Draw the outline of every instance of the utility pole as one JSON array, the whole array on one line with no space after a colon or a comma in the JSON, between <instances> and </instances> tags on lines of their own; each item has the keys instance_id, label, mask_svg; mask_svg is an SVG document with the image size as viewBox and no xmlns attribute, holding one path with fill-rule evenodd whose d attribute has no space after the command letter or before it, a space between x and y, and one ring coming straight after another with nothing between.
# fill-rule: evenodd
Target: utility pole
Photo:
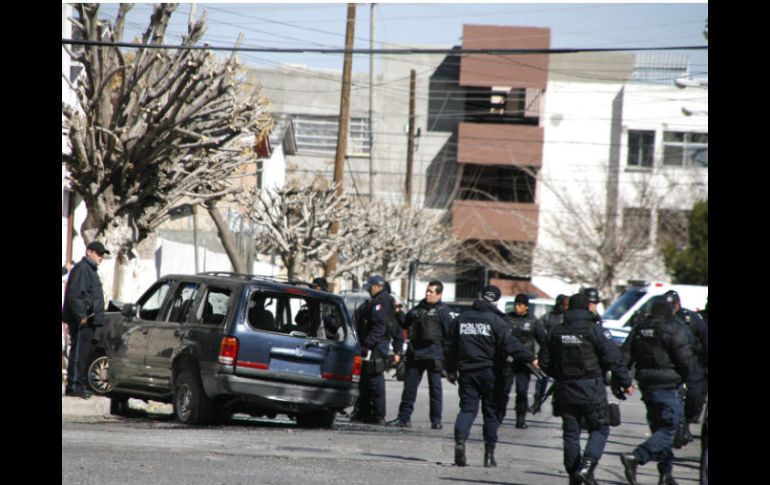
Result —
<instances>
[{"instance_id":1,"label":"utility pole","mask_svg":"<svg viewBox=\"0 0 770 485\"><path fill-rule=\"evenodd\" d=\"M416 71L411 69L410 77L409 120L407 154L406 189L406 195L405 202L407 207L411 207L413 187L412 180L413 164L415 140L415 101ZM409 279L401 279L401 294L406 298L408 290L409 284Z\"/></svg>"},{"instance_id":2,"label":"utility pole","mask_svg":"<svg viewBox=\"0 0 770 485\"><path fill-rule=\"evenodd\" d=\"M373 140L373 99L374 77L375 62L374 54L370 52L369 67L369 153L369 201L374 201L373 182L373 167L374 163ZM373 51L375 47L375 2L370 5L370 50Z\"/></svg>"},{"instance_id":3,"label":"utility pole","mask_svg":"<svg viewBox=\"0 0 770 485\"><path fill-rule=\"evenodd\" d=\"M355 22L355 4L349 2L347 13L347 23L344 60L343 64L342 85L338 133L334 173L334 182L338 184L337 195L341 196L343 192L343 172L347 143L347 135L349 120L350 89L351 83L352 59L352 53ZM336 250L327 261L325 274L329 276L336 270L337 256ZM330 229L330 234L335 235L339 232L339 222L335 220ZM336 290L336 283L332 282L332 291Z\"/></svg>"}]
</instances>

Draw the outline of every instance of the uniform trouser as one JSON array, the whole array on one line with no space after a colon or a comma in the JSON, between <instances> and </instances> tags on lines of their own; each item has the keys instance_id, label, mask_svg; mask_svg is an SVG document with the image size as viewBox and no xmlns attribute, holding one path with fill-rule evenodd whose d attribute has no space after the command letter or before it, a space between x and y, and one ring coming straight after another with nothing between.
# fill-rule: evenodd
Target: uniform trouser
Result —
<instances>
[{"instance_id":1,"label":"uniform trouser","mask_svg":"<svg viewBox=\"0 0 770 485\"><path fill-rule=\"evenodd\" d=\"M418 387L422 379L423 372L427 372L429 387L429 395L430 399L429 412L431 423L440 423L442 415L442 392L441 373L435 370L435 362L433 359L429 360L417 360L407 359L405 366L405 377L400 406L399 407L398 419L404 422L409 421L414 409Z\"/></svg>"},{"instance_id":2,"label":"uniform trouser","mask_svg":"<svg viewBox=\"0 0 770 485\"><path fill-rule=\"evenodd\" d=\"M704 406L706 390L706 382L704 378L695 382L688 382L684 407L684 415L687 423L692 423L696 418L700 416Z\"/></svg>"},{"instance_id":3,"label":"uniform trouser","mask_svg":"<svg viewBox=\"0 0 770 485\"><path fill-rule=\"evenodd\" d=\"M527 371L517 371L514 371L514 373L516 388L516 396L515 407L517 418L520 416L525 417L528 407L528 392L530 381L530 373Z\"/></svg>"},{"instance_id":4,"label":"uniform trouser","mask_svg":"<svg viewBox=\"0 0 770 485\"><path fill-rule=\"evenodd\" d=\"M578 470L583 459L590 460L596 465L602 456L609 433L609 428L606 418L606 402L594 404L580 404L580 405L565 403L562 408L564 459L565 469L569 475ZM585 419L589 436L581 458L580 442L581 419Z\"/></svg>"},{"instance_id":5,"label":"uniform trouser","mask_svg":"<svg viewBox=\"0 0 770 485\"><path fill-rule=\"evenodd\" d=\"M543 378L537 379L535 387L535 391L534 398L535 402L539 401L544 395L547 390L548 382L549 384L549 379L547 376Z\"/></svg>"},{"instance_id":6,"label":"uniform trouser","mask_svg":"<svg viewBox=\"0 0 770 485\"><path fill-rule=\"evenodd\" d=\"M370 374L366 372L362 372L359 384L359 406L358 417L363 420L375 420L380 418L384 419L386 415L385 381L383 372L376 374Z\"/></svg>"},{"instance_id":7,"label":"uniform trouser","mask_svg":"<svg viewBox=\"0 0 770 485\"><path fill-rule=\"evenodd\" d=\"M457 442L466 440L478 412L480 400L482 405L483 425L483 435L486 446L495 446L498 439L497 433L499 425L495 395L495 376L491 367L470 371L460 372L458 383L458 391L460 399L460 410L455 421L454 434Z\"/></svg>"},{"instance_id":8,"label":"uniform trouser","mask_svg":"<svg viewBox=\"0 0 770 485\"><path fill-rule=\"evenodd\" d=\"M70 338L70 350L68 358L67 381L67 387L70 392L78 392L86 390L88 386L87 381L88 361L91 351L91 344L94 334L94 328L90 326L80 327L78 322L72 323L68 322L68 327Z\"/></svg>"},{"instance_id":9,"label":"uniform trouser","mask_svg":"<svg viewBox=\"0 0 770 485\"><path fill-rule=\"evenodd\" d=\"M672 472L674 455L672 449L674 437L679 423L683 418L683 408L681 399L677 394L676 389L650 389L642 392L642 397L647 410L647 420L652 432L651 436L634 450L634 454L639 458L642 465L652 460L658 461L658 470L660 474Z\"/></svg>"}]
</instances>

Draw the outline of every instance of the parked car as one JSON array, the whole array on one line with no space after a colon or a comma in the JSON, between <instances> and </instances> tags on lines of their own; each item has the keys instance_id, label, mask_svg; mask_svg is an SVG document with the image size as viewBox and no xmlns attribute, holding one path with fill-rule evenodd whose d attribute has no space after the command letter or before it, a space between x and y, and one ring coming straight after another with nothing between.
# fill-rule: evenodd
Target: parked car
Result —
<instances>
[{"instance_id":1,"label":"parked car","mask_svg":"<svg viewBox=\"0 0 770 485\"><path fill-rule=\"evenodd\" d=\"M361 361L357 336L342 299L336 295L252 275L210 272L196 275L171 275L162 277L134 303L125 304L120 313L109 313L100 346L106 356L110 389L107 394L111 398L110 413L117 415L126 415L128 398L134 398L172 403L175 418L181 423L202 424L222 421L234 413L273 417L281 413L295 418L299 425L309 427L332 427L336 413L352 405L357 398Z\"/></svg>"}]
</instances>

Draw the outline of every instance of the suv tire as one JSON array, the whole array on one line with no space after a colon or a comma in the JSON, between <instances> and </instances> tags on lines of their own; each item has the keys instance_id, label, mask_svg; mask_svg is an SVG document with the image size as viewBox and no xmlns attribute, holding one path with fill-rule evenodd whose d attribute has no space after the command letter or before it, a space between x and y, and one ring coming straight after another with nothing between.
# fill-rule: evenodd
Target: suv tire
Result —
<instances>
[{"instance_id":1,"label":"suv tire","mask_svg":"<svg viewBox=\"0 0 770 485\"><path fill-rule=\"evenodd\" d=\"M87 375L87 381L91 390L98 395L106 395L111 391L112 387L110 383L108 374L109 370L109 363L105 354L99 354L91 362L88 368Z\"/></svg>"},{"instance_id":2,"label":"suv tire","mask_svg":"<svg viewBox=\"0 0 770 485\"><path fill-rule=\"evenodd\" d=\"M110 400L110 414L116 416L129 416L130 410L128 403L128 398L122 397L112 397Z\"/></svg>"},{"instance_id":3,"label":"suv tire","mask_svg":"<svg viewBox=\"0 0 770 485\"><path fill-rule=\"evenodd\" d=\"M332 428L334 423L337 412L336 410L317 410L296 415L296 419L298 426L308 428Z\"/></svg>"},{"instance_id":4,"label":"suv tire","mask_svg":"<svg viewBox=\"0 0 770 485\"><path fill-rule=\"evenodd\" d=\"M174 396L173 403L174 415L177 421L184 424L206 424L210 422L213 414L213 402L204 392L199 376L188 370L183 370L174 381Z\"/></svg>"}]
</instances>

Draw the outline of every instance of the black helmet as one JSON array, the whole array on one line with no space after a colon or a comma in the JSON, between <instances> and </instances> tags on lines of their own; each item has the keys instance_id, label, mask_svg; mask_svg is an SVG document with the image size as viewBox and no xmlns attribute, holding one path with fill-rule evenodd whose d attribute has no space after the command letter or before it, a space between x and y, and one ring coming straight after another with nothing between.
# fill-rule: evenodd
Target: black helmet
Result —
<instances>
[{"instance_id":1,"label":"black helmet","mask_svg":"<svg viewBox=\"0 0 770 485\"><path fill-rule=\"evenodd\" d=\"M597 288L592 287L590 288L585 288L581 291L586 297L590 303L598 303L600 302L599 293Z\"/></svg>"},{"instance_id":2,"label":"black helmet","mask_svg":"<svg viewBox=\"0 0 770 485\"><path fill-rule=\"evenodd\" d=\"M673 316L673 307L670 301L668 296L664 295L660 296L657 296L652 299L652 303L650 313L651 315L660 316L669 319Z\"/></svg>"},{"instance_id":3,"label":"black helmet","mask_svg":"<svg viewBox=\"0 0 770 485\"><path fill-rule=\"evenodd\" d=\"M668 290L664 295L672 306L676 304L680 303L680 297L677 291L673 290Z\"/></svg>"}]
</instances>

